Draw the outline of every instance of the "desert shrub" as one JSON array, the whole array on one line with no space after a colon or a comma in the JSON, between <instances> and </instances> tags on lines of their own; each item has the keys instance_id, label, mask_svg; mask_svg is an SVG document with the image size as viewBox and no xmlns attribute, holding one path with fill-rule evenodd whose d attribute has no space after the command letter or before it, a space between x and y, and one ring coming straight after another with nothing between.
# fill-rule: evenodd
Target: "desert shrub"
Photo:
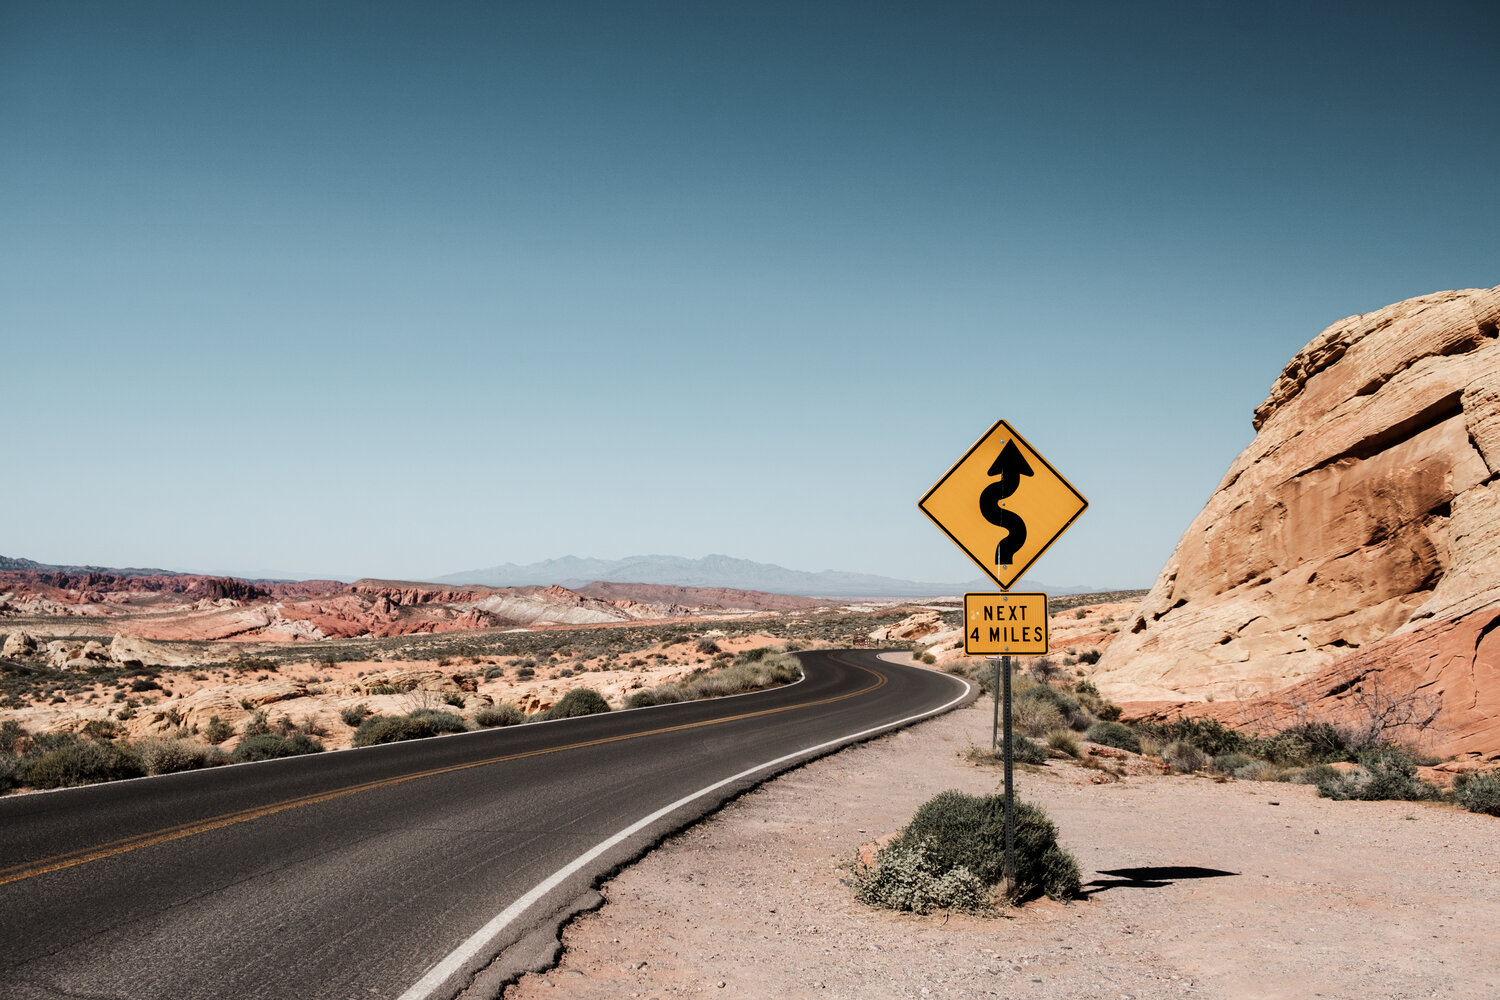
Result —
<instances>
[{"instance_id":1,"label":"desert shrub","mask_svg":"<svg viewBox=\"0 0 1500 1000\"><path fill-rule=\"evenodd\" d=\"M1454 797L1457 802L1469 811L1494 816L1500 816L1500 768L1477 774L1460 774L1455 779Z\"/></svg>"},{"instance_id":2,"label":"desert shrub","mask_svg":"<svg viewBox=\"0 0 1500 1000\"><path fill-rule=\"evenodd\" d=\"M127 749L112 743L89 740L80 741L76 740L49 750L30 762L24 769L25 783L37 788L59 788L143 776L146 772L140 760Z\"/></svg>"},{"instance_id":3,"label":"desert shrub","mask_svg":"<svg viewBox=\"0 0 1500 1000\"><path fill-rule=\"evenodd\" d=\"M234 726L224 721L217 715L212 715L204 729L204 736L209 744L218 745L235 735L236 730Z\"/></svg>"},{"instance_id":4,"label":"desert shrub","mask_svg":"<svg viewBox=\"0 0 1500 1000\"><path fill-rule=\"evenodd\" d=\"M1081 707L1077 698L1054 687L1050 684L1044 682L1031 684L1018 684L1014 691L1018 700L1027 699L1034 699L1048 702L1055 706L1065 717L1079 712Z\"/></svg>"},{"instance_id":5,"label":"desert shrub","mask_svg":"<svg viewBox=\"0 0 1500 1000\"><path fill-rule=\"evenodd\" d=\"M300 734L288 737L266 732L246 737L229 756L236 763L264 760L322 752L324 748L320 741L306 734Z\"/></svg>"},{"instance_id":6,"label":"desert shrub","mask_svg":"<svg viewBox=\"0 0 1500 1000\"><path fill-rule=\"evenodd\" d=\"M405 715L397 716L373 715L363 721L356 730L352 740L352 746L361 747L430 737L446 733L467 731L467 727L460 717L451 713L430 709L420 709Z\"/></svg>"},{"instance_id":7,"label":"desert shrub","mask_svg":"<svg viewBox=\"0 0 1500 1000\"><path fill-rule=\"evenodd\" d=\"M499 666L492 666L485 670L484 675L484 680L490 680L504 676L505 672L504 668Z\"/></svg>"},{"instance_id":8,"label":"desert shrub","mask_svg":"<svg viewBox=\"0 0 1500 1000\"><path fill-rule=\"evenodd\" d=\"M20 752L30 734L19 722L13 719L9 719L0 724L0 754L14 754Z\"/></svg>"},{"instance_id":9,"label":"desert shrub","mask_svg":"<svg viewBox=\"0 0 1500 1000\"><path fill-rule=\"evenodd\" d=\"M25 761L18 757L7 755L0 755L0 794L4 794L24 784Z\"/></svg>"},{"instance_id":10,"label":"desert shrub","mask_svg":"<svg viewBox=\"0 0 1500 1000\"><path fill-rule=\"evenodd\" d=\"M521 709L507 702L480 707L474 715L474 720L477 725L488 728L516 725L525 721L525 716Z\"/></svg>"},{"instance_id":11,"label":"desert shrub","mask_svg":"<svg viewBox=\"0 0 1500 1000\"><path fill-rule=\"evenodd\" d=\"M350 726L357 727L362 721L373 713L363 702L353 706L349 706L340 710L341 721Z\"/></svg>"},{"instance_id":12,"label":"desert shrub","mask_svg":"<svg viewBox=\"0 0 1500 1000\"><path fill-rule=\"evenodd\" d=\"M989 695L994 689L994 667L992 661L969 657L950 661L943 665L943 670L948 673L963 677L975 683L982 694Z\"/></svg>"},{"instance_id":13,"label":"desert shrub","mask_svg":"<svg viewBox=\"0 0 1500 1000\"><path fill-rule=\"evenodd\" d=\"M466 699L462 693L455 692L451 692L443 695L443 702L449 706L461 709L465 707Z\"/></svg>"},{"instance_id":14,"label":"desert shrub","mask_svg":"<svg viewBox=\"0 0 1500 1000\"><path fill-rule=\"evenodd\" d=\"M1101 721L1096 723L1087 730L1086 737L1092 742L1139 754L1141 750L1140 738L1134 730L1118 722Z\"/></svg>"},{"instance_id":15,"label":"desert shrub","mask_svg":"<svg viewBox=\"0 0 1500 1000\"><path fill-rule=\"evenodd\" d=\"M271 730L267 712L264 708L255 712L250 720L245 725L243 731L246 738L270 734Z\"/></svg>"},{"instance_id":16,"label":"desert shrub","mask_svg":"<svg viewBox=\"0 0 1500 1000\"><path fill-rule=\"evenodd\" d=\"M518 680L529 680L535 677L535 667L529 666L521 666L517 671L516 676Z\"/></svg>"},{"instance_id":17,"label":"desert shrub","mask_svg":"<svg viewBox=\"0 0 1500 1000\"><path fill-rule=\"evenodd\" d=\"M704 655L711 655L720 652L720 648L714 638L707 636L699 638L696 642L695 647L698 653Z\"/></svg>"},{"instance_id":18,"label":"desert shrub","mask_svg":"<svg viewBox=\"0 0 1500 1000\"><path fill-rule=\"evenodd\" d=\"M693 700L698 696L689 686L675 682L635 692L627 699L626 707L631 708L650 707L655 705L676 703L683 701Z\"/></svg>"},{"instance_id":19,"label":"desert shrub","mask_svg":"<svg viewBox=\"0 0 1500 1000\"><path fill-rule=\"evenodd\" d=\"M1441 794L1434 786L1416 777L1416 764L1403 753L1397 750L1387 749L1362 755L1359 767L1335 778L1326 778L1317 783L1318 795L1337 800L1355 799L1369 801L1418 801L1438 798Z\"/></svg>"},{"instance_id":20,"label":"desert shrub","mask_svg":"<svg viewBox=\"0 0 1500 1000\"><path fill-rule=\"evenodd\" d=\"M1217 773L1225 775L1234 775L1238 769L1242 768L1251 763L1252 758L1244 753L1236 752L1232 752L1216 756L1210 763L1209 769Z\"/></svg>"},{"instance_id":21,"label":"desert shrub","mask_svg":"<svg viewBox=\"0 0 1500 1000\"><path fill-rule=\"evenodd\" d=\"M1025 764L1038 765L1044 764L1049 759L1049 755L1042 745L1024 736L1017 736L1013 735L1013 759L1017 762Z\"/></svg>"},{"instance_id":22,"label":"desert shrub","mask_svg":"<svg viewBox=\"0 0 1500 1000\"><path fill-rule=\"evenodd\" d=\"M1047 751L1039 744L1023 736L1013 734L1012 747L1014 761L1021 764L1038 765L1045 764L1049 758ZM1003 763L1003 748L971 745L965 755L971 762L990 765Z\"/></svg>"},{"instance_id":23,"label":"desert shrub","mask_svg":"<svg viewBox=\"0 0 1500 1000\"><path fill-rule=\"evenodd\" d=\"M872 866L859 866L854 875L854 887L857 896L862 902L895 910L924 914L935 908L953 909L965 912L983 912L990 907L990 894L984 883L967 868L960 866L943 870L937 861L930 856L927 845L920 842L912 846L896 843L888 845L877 853Z\"/></svg>"},{"instance_id":24,"label":"desert shrub","mask_svg":"<svg viewBox=\"0 0 1500 1000\"><path fill-rule=\"evenodd\" d=\"M1306 768L1294 771L1287 776L1287 781L1294 784L1321 785L1325 782L1337 780L1341 776L1341 772L1326 764L1318 764Z\"/></svg>"},{"instance_id":25,"label":"desert shrub","mask_svg":"<svg viewBox=\"0 0 1500 1000\"><path fill-rule=\"evenodd\" d=\"M1099 660L1101 656L1101 651L1097 649L1091 649L1079 654L1078 659L1080 663L1091 665L1096 664Z\"/></svg>"},{"instance_id":26,"label":"desert shrub","mask_svg":"<svg viewBox=\"0 0 1500 1000\"><path fill-rule=\"evenodd\" d=\"M1293 731L1288 730L1256 741L1254 748L1255 754L1263 759L1284 765L1302 765L1313 761L1315 757L1312 745L1304 737Z\"/></svg>"},{"instance_id":27,"label":"desert shrub","mask_svg":"<svg viewBox=\"0 0 1500 1000\"><path fill-rule=\"evenodd\" d=\"M795 681L801 677L801 661L792 653L761 646L741 654L724 666L696 671L686 681L667 684L633 693L625 702L627 708L649 707L655 705L745 693Z\"/></svg>"},{"instance_id":28,"label":"desert shrub","mask_svg":"<svg viewBox=\"0 0 1500 1000\"><path fill-rule=\"evenodd\" d=\"M1053 730L1065 726L1066 720L1061 711L1050 700L1044 699L1020 697L1012 702L1012 725L1029 736L1041 737Z\"/></svg>"},{"instance_id":29,"label":"desert shrub","mask_svg":"<svg viewBox=\"0 0 1500 1000\"><path fill-rule=\"evenodd\" d=\"M937 661L935 656L933 654L924 652L920 657L921 662L926 665L935 665Z\"/></svg>"},{"instance_id":30,"label":"desert shrub","mask_svg":"<svg viewBox=\"0 0 1500 1000\"><path fill-rule=\"evenodd\" d=\"M1028 669L1033 676L1045 683L1055 678L1059 672L1059 663L1050 656L1029 657Z\"/></svg>"},{"instance_id":31,"label":"desert shrub","mask_svg":"<svg viewBox=\"0 0 1500 1000\"><path fill-rule=\"evenodd\" d=\"M1076 738L1070 729L1057 729L1048 733L1046 739L1047 744L1051 749L1059 751L1075 758L1079 756L1080 748Z\"/></svg>"},{"instance_id":32,"label":"desert shrub","mask_svg":"<svg viewBox=\"0 0 1500 1000\"><path fill-rule=\"evenodd\" d=\"M1274 763L1264 760L1250 760L1246 763L1234 769L1231 774L1238 780L1261 781L1271 781L1278 780L1282 772L1280 767Z\"/></svg>"},{"instance_id":33,"label":"desert shrub","mask_svg":"<svg viewBox=\"0 0 1500 1000\"><path fill-rule=\"evenodd\" d=\"M1017 703L1023 700L1035 700L1049 703L1057 709L1065 723L1071 728L1081 732L1086 730L1096 721L1094 717L1078 698L1045 682L1027 683L1030 679L1023 675L1019 675L1016 695Z\"/></svg>"},{"instance_id":34,"label":"desert shrub","mask_svg":"<svg viewBox=\"0 0 1500 1000\"><path fill-rule=\"evenodd\" d=\"M1315 763L1356 760L1357 750L1349 733L1342 729L1326 722L1313 722L1289 728L1274 738L1285 741L1288 747L1306 746L1303 759Z\"/></svg>"},{"instance_id":35,"label":"desert shrub","mask_svg":"<svg viewBox=\"0 0 1500 1000\"><path fill-rule=\"evenodd\" d=\"M1106 721L1117 721L1122 711L1120 706L1103 698L1094 684L1088 680L1080 680L1074 685L1073 693L1084 710L1098 719Z\"/></svg>"},{"instance_id":36,"label":"desert shrub","mask_svg":"<svg viewBox=\"0 0 1500 1000\"><path fill-rule=\"evenodd\" d=\"M1195 744L1187 740L1177 739L1165 747L1162 752L1163 760L1171 766L1174 770L1185 773L1197 772L1205 768L1210 760L1209 756Z\"/></svg>"},{"instance_id":37,"label":"desert shrub","mask_svg":"<svg viewBox=\"0 0 1500 1000\"><path fill-rule=\"evenodd\" d=\"M137 714L134 706L128 700L125 705L116 711L116 719L123 721L127 721L132 718Z\"/></svg>"},{"instance_id":38,"label":"desert shrub","mask_svg":"<svg viewBox=\"0 0 1500 1000\"><path fill-rule=\"evenodd\" d=\"M547 720L570 718L608 712L612 709L602 695L590 688L576 688L569 690L555 705L539 715L542 719Z\"/></svg>"},{"instance_id":39,"label":"desert shrub","mask_svg":"<svg viewBox=\"0 0 1500 1000\"><path fill-rule=\"evenodd\" d=\"M229 762L229 758L216 747L205 746L183 739L147 739L135 744L133 749L148 774L158 775L221 765Z\"/></svg>"},{"instance_id":40,"label":"desert shrub","mask_svg":"<svg viewBox=\"0 0 1500 1000\"><path fill-rule=\"evenodd\" d=\"M124 729L116 720L106 719L93 719L86 722L82 728L82 734L89 738L99 740L109 740L122 736Z\"/></svg>"},{"instance_id":41,"label":"desert shrub","mask_svg":"<svg viewBox=\"0 0 1500 1000\"><path fill-rule=\"evenodd\" d=\"M910 823L895 842L909 849L922 843L939 873L964 867L985 885L996 885L1003 879L1004 831L1004 795L974 796L951 790L939 794L919 808ZM1080 892L1080 876L1076 861L1056 843L1056 828L1040 806L1018 801L1015 820L1016 880L1015 902L1043 893L1057 899L1073 898Z\"/></svg>"},{"instance_id":42,"label":"desert shrub","mask_svg":"<svg viewBox=\"0 0 1500 1000\"><path fill-rule=\"evenodd\" d=\"M1183 716L1166 723L1146 724L1137 727L1165 741L1178 741L1192 744L1210 757L1244 750L1252 738L1226 726L1218 720Z\"/></svg>"}]
</instances>

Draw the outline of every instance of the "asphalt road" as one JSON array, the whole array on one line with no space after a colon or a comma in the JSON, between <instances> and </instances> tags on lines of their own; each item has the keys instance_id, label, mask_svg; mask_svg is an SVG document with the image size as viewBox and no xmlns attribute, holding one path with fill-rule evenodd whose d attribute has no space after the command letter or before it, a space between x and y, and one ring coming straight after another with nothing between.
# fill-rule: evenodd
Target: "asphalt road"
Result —
<instances>
[{"instance_id":1,"label":"asphalt road","mask_svg":"<svg viewBox=\"0 0 1500 1000\"><path fill-rule=\"evenodd\" d=\"M601 878L757 782L844 744L964 700L965 685L948 675L886 663L867 651L804 652L805 679L796 685L748 695L0 799L0 996L7 998L403 998L455 996L482 968L482 987L535 960L539 942L551 946L558 921L575 910Z\"/></svg>"}]
</instances>

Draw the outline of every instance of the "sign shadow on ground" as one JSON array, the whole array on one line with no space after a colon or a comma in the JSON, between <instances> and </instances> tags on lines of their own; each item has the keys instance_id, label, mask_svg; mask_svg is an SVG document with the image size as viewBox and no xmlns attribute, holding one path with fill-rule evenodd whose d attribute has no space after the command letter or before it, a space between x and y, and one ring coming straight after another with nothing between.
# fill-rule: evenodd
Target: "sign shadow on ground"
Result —
<instances>
[{"instance_id":1,"label":"sign shadow on ground","mask_svg":"<svg viewBox=\"0 0 1500 1000\"><path fill-rule=\"evenodd\" d=\"M1240 873L1194 866L1149 866L1098 871L1096 874L1113 877L1108 879L1101 878L1090 881L1083 886L1085 898L1112 888L1161 888L1182 880L1239 876Z\"/></svg>"}]
</instances>

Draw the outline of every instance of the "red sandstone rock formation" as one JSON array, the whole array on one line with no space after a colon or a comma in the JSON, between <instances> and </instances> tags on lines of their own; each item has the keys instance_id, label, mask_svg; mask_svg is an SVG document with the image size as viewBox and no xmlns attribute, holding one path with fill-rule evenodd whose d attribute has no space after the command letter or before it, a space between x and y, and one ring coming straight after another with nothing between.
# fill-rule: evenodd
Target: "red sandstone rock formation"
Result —
<instances>
[{"instance_id":1,"label":"red sandstone rock formation","mask_svg":"<svg viewBox=\"0 0 1500 1000\"><path fill-rule=\"evenodd\" d=\"M1470 752L1500 751L1500 731L1490 690L1500 689L1500 653L1492 640L1500 599L1500 288L1428 295L1335 323L1294 357L1255 414L1256 439L1233 463L1218 490L1187 531L1130 623L1099 664L1097 679L1112 697L1123 700L1249 699L1292 688L1282 700L1330 708L1376 675L1388 693L1405 684L1413 697L1435 696L1442 704L1433 729L1452 733L1448 746Z\"/></svg>"}]
</instances>

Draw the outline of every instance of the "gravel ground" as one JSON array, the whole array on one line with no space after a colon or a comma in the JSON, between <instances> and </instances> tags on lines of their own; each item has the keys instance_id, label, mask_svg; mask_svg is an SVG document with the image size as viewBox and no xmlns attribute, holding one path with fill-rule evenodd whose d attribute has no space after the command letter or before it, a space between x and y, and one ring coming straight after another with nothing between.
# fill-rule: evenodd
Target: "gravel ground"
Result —
<instances>
[{"instance_id":1,"label":"gravel ground","mask_svg":"<svg viewBox=\"0 0 1500 1000\"><path fill-rule=\"evenodd\" d=\"M566 928L561 965L508 987L505 998L662 998L691 995L761 998L1008 997L1123 998L1486 998L1500 995L1500 820L1434 804L1331 802L1304 786L1135 773L1118 782L1069 761L1018 774L1018 795L1043 805L1083 867L1088 898L1068 905L1042 900L993 919L942 913L920 916L875 910L854 900L844 867L862 844L899 829L922 802L948 787L984 794L1000 789L1000 769L966 762L963 750L989 741L990 705L985 702L810 764L757 789L669 841L601 888L608 903Z\"/></svg>"}]
</instances>

